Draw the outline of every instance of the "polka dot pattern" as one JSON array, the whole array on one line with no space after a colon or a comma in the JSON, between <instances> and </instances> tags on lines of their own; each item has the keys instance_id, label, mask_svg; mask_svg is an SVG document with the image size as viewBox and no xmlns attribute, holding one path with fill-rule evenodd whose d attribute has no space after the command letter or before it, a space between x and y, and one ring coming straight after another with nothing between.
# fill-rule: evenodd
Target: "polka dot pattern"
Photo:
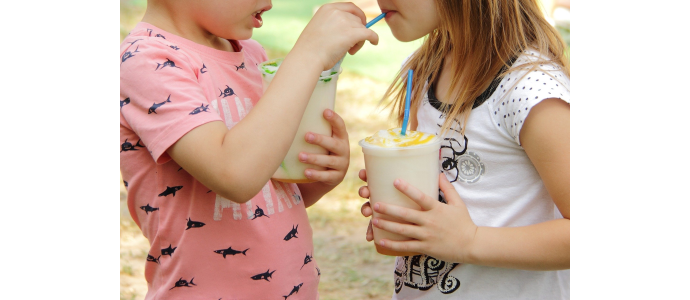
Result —
<instances>
[{"instance_id":1,"label":"polka dot pattern","mask_svg":"<svg viewBox=\"0 0 690 300\"><path fill-rule=\"evenodd\" d=\"M488 101L492 114L495 126L508 133L520 145L519 134L523 124L529 113L530 109L543 100L551 98L558 98L570 103L569 78L561 71L560 67L554 64L541 64L537 70L528 71L528 67L519 68L519 65L536 58L537 53L528 51L525 55L521 56L516 62L517 69L507 74L500 83L502 88L497 90Z\"/></svg>"}]
</instances>

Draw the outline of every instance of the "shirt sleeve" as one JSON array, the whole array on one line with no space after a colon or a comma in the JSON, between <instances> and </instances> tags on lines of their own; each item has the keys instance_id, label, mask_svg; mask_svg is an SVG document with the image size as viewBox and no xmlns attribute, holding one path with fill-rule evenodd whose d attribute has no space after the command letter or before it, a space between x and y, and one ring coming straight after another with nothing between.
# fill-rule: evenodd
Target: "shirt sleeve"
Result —
<instances>
[{"instance_id":1,"label":"shirt sleeve","mask_svg":"<svg viewBox=\"0 0 690 300\"><path fill-rule=\"evenodd\" d=\"M520 144L520 132L526 118L533 107L545 99L558 98L570 103L569 78L562 72L560 67L552 64L545 64L540 66L537 70L518 69L509 73L503 78L497 91L497 96L493 102L493 111L491 115L494 119L495 123L509 134L514 139L517 144Z\"/></svg>"},{"instance_id":2,"label":"shirt sleeve","mask_svg":"<svg viewBox=\"0 0 690 300\"><path fill-rule=\"evenodd\" d=\"M128 57L122 60L120 70L120 92L122 124L136 133L147 148L155 161L160 164L171 160L165 151L187 133L198 126L213 121L221 121L220 117L209 109L209 102L199 84L195 70L186 55L156 41L148 39L130 46L122 51L121 55Z\"/></svg>"}]
</instances>

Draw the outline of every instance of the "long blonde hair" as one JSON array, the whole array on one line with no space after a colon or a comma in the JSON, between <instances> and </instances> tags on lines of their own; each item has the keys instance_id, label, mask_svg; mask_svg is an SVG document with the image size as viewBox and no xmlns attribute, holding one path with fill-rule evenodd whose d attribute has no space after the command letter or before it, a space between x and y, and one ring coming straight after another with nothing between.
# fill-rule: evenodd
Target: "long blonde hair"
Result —
<instances>
[{"instance_id":1,"label":"long blonde hair","mask_svg":"<svg viewBox=\"0 0 690 300\"><path fill-rule=\"evenodd\" d=\"M511 59L518 56L528 48L533 48L543 55L525 64L521 64L520 68L529 67L531 71L547 61L560 65L562 71L569 77L569 59L565 54L565 43L558 32L545 19L537 0L435 0L440 19L440 26L428 35L421 46L406 62L384 95L383 99L394 99L388 104L394 106L390 116L397 117L398 124L402 124L403 120L407 72L410 68L414 70L410 111L411 116L415 115L426 92L425 82L434 83L438 77L445 57L449 54L454 59L451 68L451 84L444 99L451 99L450 104L441 106L448 114L440 132L445 132L453 122L459 120L463 134L466 122L475 100L487 88L497 75L501 77L516 67L507 65Z\"/></svg>"}]
</instances>

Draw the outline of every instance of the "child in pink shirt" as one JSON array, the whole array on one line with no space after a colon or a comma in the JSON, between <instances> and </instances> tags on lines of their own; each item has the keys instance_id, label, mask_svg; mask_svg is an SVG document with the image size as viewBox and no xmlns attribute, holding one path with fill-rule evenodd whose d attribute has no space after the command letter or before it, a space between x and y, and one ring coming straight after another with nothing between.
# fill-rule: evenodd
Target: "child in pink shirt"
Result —
<instances>
[{"instance_id":1,"label":"child in pink shirt","mask_svg":"<svg viewBox=\"0 0 690 300\"><path fill-rule=\"evenodd\" d=\"M349 163L348 136L342 119L330 109L323 114L333 127L332 137L309 133L304 138L329 150L330 155L300 154L302 161L329 168L325 171L307 170L304 174L317 182L304 184L283 183L269 179L283 159L296 133L299 122L320 73L330 68L348 51L354 55L366 39L376 45L379 36L365 27L364 12L350 3L328 4L319 9L283 62L269 88L263 94L261 76L256 65L268 59L263 48L250 38L253 29L262 26L261 14L271 8L271 0L185 1L150 0L145 17L121 44L120 71L120 152L121 172L128 190L129 212L151 244L144 273L149 286L146 299L316 299L320 272L314 259L311 229L305 209L342 181Z\"/></svg>"}]
</instances>

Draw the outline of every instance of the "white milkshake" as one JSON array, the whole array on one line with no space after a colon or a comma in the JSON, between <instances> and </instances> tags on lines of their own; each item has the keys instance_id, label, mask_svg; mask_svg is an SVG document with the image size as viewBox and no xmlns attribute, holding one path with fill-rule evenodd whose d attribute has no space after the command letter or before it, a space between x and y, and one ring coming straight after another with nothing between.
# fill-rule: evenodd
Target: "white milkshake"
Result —
<instances>
[{"instance_id":1,"label":"white milkshake","mask_svg":"<svg viewBox=\"0 0 690 300\"><path fill-rule=\"evenodd\" d=\"M388 203L419 210L422 209L393 185L395 179L401 178L434 199L438 199L439 189L439 157L441 142L441 138L434 135L408 130L405 136L400 134L401 127L387 130L382 130L370 137L364 139L359 142L364 155L368 186L370 193L370 203L372 207L378 202ZM379 247L378 242L382 239L398 241L406 240L409 238L388 232L372 226L377 251L382 254L396 256L403 256L418 255L418 253L410 253L396 252ZM373 217L400 222L398 219L380 215L375 211Z\"/></svg>"},{"instance_id":2,"label":"white milkshake","mask_svg":"<svg viewBox=\"0 0 690 300\"><path fill-rule=\"evenodd\" d=\"M304 176L304 171L308 168L316 170L325 170L325 168L300 162L298 159L299 152L303 152L317 154L328 154L328 151L319 146L307 143L304 138L307 132L311 132L328 136L332 136L332 130L331 126L323 116L324 109L329 109L333 110L336 92L336 86L338 77L342 70L335 72L327 71L323 71L311 96L302 118L296 134L290 148L281 164L272 177L274 179L285 182L294 183L302 183L313 182ZM262 63L258 65L263 77L263 89L265 91L272 80L280 65L283 59L274 59Z\"/></svg>"}]
</instances>

